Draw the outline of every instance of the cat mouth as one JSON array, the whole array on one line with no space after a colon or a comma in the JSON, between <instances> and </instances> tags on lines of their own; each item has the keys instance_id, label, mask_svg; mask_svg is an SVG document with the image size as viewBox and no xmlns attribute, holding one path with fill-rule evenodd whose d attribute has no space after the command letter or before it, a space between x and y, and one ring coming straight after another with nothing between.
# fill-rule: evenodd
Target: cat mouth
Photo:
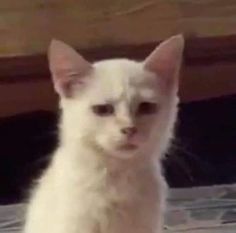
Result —
<instances>
[{"instance_id":1,"label":"cat mouth","mask_svg":"<svg viewBox=\"0 0 236 233\"><path fill-rule=\"evenodd\" d=\"M128 144L124 144L120 146L119 147L118 149L122 151L131 151L136 150L138 146L130 143L126 143Z\"/></svg>"}]
</instances>

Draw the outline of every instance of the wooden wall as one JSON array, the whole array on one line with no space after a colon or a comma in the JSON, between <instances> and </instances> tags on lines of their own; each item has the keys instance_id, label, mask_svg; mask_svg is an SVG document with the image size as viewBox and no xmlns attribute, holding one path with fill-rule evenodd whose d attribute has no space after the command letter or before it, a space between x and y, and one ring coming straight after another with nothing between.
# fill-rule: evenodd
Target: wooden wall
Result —
<instances>
[{"instance_id":1,"label":"wooden wall","mask_svg":"<svg viewBox=\"0 0 236 233\"><path fill-rule=\"evenodd\" d=\"M11 0L7 1L0 1L0 52L1 56L8 56L40 53L45 51L51 38L56 37L83 49L95 47L142 44L159 41L173 34L182 32L189 36L206 37L228 35L236 33L236 0L127 0L118 0L114 1L110 0Z\"/></svg>"},{"instance_id":2,"label":"wooden wall","mask_svg":"<svg viewBox=\"0 0 236 233\"><path fill-rule=\"evenodd\" d=\"M125 56L137 59L142 59L155 47L158 42L171 35L179 33L184 33L187 39L185 54L185 65L183 69L180 90L181 101L196 101L236 93L236 0L120 0L114 1L108 0L10 0L0 2L0 117L23 112L41 109L50 110L55 109L57 99L52 87L46 61L45 53L50 40L56 38L63 40L79 49L86 57L92 60L120 56Z\"/></svg>"}]
</instances>

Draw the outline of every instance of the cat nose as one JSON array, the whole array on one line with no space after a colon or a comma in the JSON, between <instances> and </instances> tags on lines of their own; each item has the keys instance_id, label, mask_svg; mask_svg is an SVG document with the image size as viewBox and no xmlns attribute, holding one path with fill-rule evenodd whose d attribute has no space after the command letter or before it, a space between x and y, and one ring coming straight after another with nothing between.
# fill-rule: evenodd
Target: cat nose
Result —
<instances>
[{"instance_id":1,"label":"cat nose","mask_svg":"<svg viewBox=\"0 0 236 233\"><path fill-rule=\"evenodd\" d=\"M121 131L121 132L127 136L131 137L135 135L137 132L137 128L135 127L124 127L126 128L122 128Z\"/></svg>"}]
</instances>

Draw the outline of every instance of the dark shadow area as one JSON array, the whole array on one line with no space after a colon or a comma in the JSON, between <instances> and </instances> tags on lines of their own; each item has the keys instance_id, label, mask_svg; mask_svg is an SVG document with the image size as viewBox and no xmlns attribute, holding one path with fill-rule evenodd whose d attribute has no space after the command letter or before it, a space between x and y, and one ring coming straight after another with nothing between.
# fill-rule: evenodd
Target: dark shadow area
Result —
<instances>
[{"instance_id":1,"label":"dark shadow area","mask_svg":"<svg viewBox=\"0 0 236 233\"><path fill-rule=\"evenodd\" d=\"M173 187L181 187L198 186L218 184L227 184L236 182L236 96L230 96L228 97L220 98L204 101L180 105L179 120L177 126L176 138L173 142L172 147L164 162L166 170L165 173L169 184Z\"/></svg>"},{"instance_id":2,"label":"dark shadow area","mask_svg":"<svg viewBox=\"0 0 236 233\"><path fill-rule=\"evenodd\" d=\"M54 113L40 111L36 112L18 115L6 118L0 120L0 175L0 182L1 186L0 191L0 204L3 203L18 202L27 196L30 185L38 176L41 171L48 163L50 159L50 154L56 145L57 137L57 129L56 125L57 117Z\"/></svg>"}]
</instances>

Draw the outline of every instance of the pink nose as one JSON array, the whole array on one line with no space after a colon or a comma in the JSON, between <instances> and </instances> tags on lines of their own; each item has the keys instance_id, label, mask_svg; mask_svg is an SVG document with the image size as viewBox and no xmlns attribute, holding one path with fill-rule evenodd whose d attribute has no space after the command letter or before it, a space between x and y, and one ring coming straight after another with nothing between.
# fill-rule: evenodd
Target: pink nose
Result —
<instances>
[{"instance_id":1,"label":"pink nose","mask_svg":"<svg viewBox=\"0 0 236 233\"><path fill-rule=\"evenodd\" d=\"M135 127L125 127L127 128L122 128L121 131L122 133L130 137L134 136L137 132L137 128Z\"/></svg>"}]
</instances>

